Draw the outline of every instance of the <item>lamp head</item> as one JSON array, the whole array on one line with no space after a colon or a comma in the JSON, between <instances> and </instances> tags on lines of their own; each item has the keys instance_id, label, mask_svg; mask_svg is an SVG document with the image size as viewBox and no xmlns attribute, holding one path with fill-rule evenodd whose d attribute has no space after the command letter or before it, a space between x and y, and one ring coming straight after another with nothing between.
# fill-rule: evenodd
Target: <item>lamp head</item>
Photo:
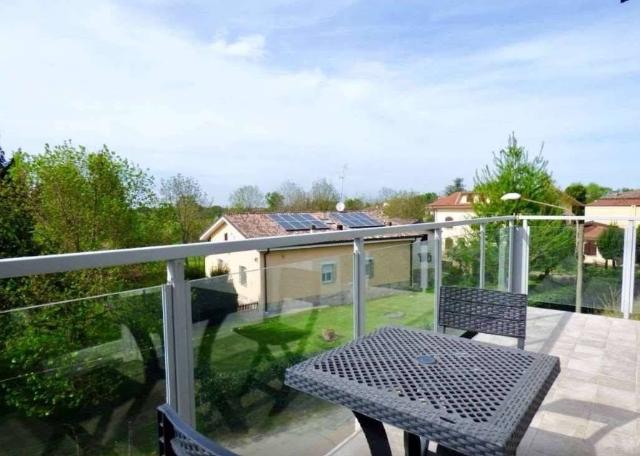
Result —
<instances>
[{"instance_id":1,"label":"lamp head","mask_svg":"<svg viewBox=\"0 0 640 456\"><path fill-rule=\"evenodd\" d=\"M513 192L515 193L507 193L503 195L500 199L504 201L514 200L518 200L521 199L521 194L517 193Z\"/></svg>"}]
</instances>

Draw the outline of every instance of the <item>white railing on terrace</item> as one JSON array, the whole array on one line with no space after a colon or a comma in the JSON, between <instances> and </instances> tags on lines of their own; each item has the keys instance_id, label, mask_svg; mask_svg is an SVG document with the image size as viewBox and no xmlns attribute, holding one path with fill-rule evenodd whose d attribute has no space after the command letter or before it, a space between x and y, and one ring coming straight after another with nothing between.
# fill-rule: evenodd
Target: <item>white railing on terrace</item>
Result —
<instances>
[{"instance_id":1,"label":"white railing on terrace","mask_svg":"<svg viewBox=\"0 0 640 456\"><path fill-rule=\"evenodd\" d=\"M167 263L167 282L163 289L163 323L164 329L167 402L174 406L183 418L193 423L195 419L193 362L190 292L184 273L185 258L253 250L264 250L324 243L353 242L353 306L354 336L362 336L365 326L365 281L366 255L364 249L364 240L389 235L429 236L433 239L434 287L434 325L437 325L437 302L442 278L443 242L442 229L475 225L480 225L479 286L484 287L485 256L485 226L496 223L508 224L508 262L506 266L506 287L509 291L528 293L530 221L559 220L570 222L591 221L626 222L620 309L626 319L633 310L636 249L636 228L640 219L627 217L503 216L437 223L426 223L314 233L212 243L208 242L189 244L29 257L0 259L0 279L54 273L163 261Z\"/></svg>"}]
</instances>

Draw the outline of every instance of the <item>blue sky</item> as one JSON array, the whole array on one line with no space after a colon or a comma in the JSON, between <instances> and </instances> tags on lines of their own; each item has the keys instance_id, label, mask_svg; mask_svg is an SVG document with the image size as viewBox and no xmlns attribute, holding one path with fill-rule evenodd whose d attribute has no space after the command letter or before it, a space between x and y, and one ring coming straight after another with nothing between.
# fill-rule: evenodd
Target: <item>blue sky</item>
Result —
<instances>
[{"instance_id":1,"label":"blue sky","mask_svg":"<svg viewBox=\"0 0 640 456\"><path fill-rule=\"evenodd\" d=\"M217 203L225 203L229 193L239 185L258 184L264 192L274 189L285 179L306 185L323 176L337 184L343 165L348 164L345 186L347 195L374 195L382 187L438 192L457 175L471 184L475 170L491 160L491 152L503 146L510 131L534 154L541 147L560 186L576 181L594 181L614 187L640 187L640 3L634 0L621 5L616 0L424 1L298 1L114 0L38 2L0 1L0 143L8 152L19 147L36 154L46 142L55 144L69 138L92 149L105 144L162 178L178 172L196 177Z\"/></svg>"}]
</instances>

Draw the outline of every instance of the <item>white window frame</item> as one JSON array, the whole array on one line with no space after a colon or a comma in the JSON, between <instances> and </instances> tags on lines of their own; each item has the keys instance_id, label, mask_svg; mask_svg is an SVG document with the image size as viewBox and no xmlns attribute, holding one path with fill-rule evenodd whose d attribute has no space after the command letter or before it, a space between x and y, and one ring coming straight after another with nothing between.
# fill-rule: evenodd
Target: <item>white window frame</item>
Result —
<instances>
[{"instance_id":1,"label":"white window frame","mask_svg":"<svg viewBox=\"0 0 640 456\"><path fill-rule=\"evenodd\" d=\"M244 286L248 285L247 284L247 268L244 266L240 265L239 268L239 283Z\"/></svg>"},{"instance_id":2,"label":"white window frame","mask_svg":"<svg viewBox=\"0 0 640 456\"><path fill-rule=\"evenodd\" d=\"M365 274L368 279L373 279L373 278L375 274L375 269L374 258L372 257L368 257L366 258L365 267Z\"/></svg>"},{"instance_id":3,"label":"white window frame","mask_svg":"<svg viewBox=\"0 0 640 456\"><path fill-rule=\"evenodd\" d=\"M336 283L337 265L335 262L325 262L321 264L320 273L321 271L321 283L323 284L327 284ZM325 267L331 267L331 275L329 280L325 280L325 270L324 272Z\"/></svg>"}]
</instances>

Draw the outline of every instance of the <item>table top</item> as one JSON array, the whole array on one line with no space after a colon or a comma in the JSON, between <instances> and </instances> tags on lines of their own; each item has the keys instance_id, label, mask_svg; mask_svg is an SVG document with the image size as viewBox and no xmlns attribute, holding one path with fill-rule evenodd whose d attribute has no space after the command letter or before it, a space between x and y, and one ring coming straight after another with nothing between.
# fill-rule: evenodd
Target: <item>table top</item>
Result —
<instances>
[{"instance_id":1,"label":"table top","mask_svg":"<svg viewBox=\"0 0 640 456\"><path fill-rule=\"evenodd\" d=\"M289 368L284 381L288 386L328 401L345 406L357 412L437 442L453 450L476 455L513 455L534 415L560 371L558 357L484 343L449 335L405 328L385 327L343 346L323 353Z\"/></svg>"}]
</instances>

